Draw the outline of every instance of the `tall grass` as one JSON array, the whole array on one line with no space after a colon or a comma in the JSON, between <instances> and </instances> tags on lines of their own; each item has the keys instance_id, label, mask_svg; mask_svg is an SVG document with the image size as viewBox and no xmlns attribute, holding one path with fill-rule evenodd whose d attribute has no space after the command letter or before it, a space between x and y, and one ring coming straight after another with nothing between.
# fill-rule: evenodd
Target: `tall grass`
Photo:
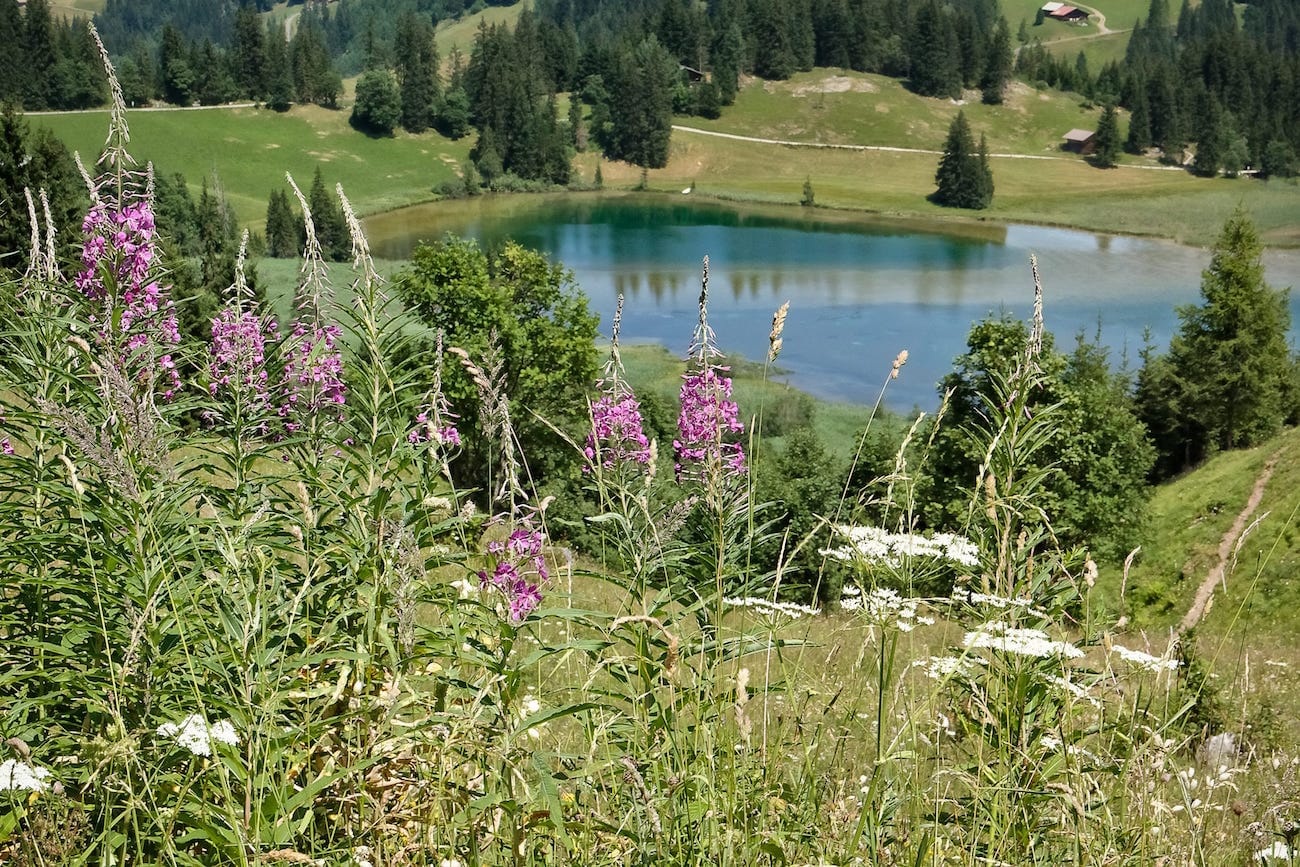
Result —
<instances>
[{"instance_id":1,"label":"tall grass","mask_svg":"<svg viewBox=\"0 0 1300 867\"><path fill-rule=\"evenodd\" d=\"M1194 657L1128 651L1091 603L1097 569L1082 551L1061 551L1038 500L1049 474L1028 470L1055 410L1027 411L1039 380L1036 341L998 387L997 408L976 436L985 454L962 535L916 533L911 497L927 443L911 443L871 494L888 527L854 526L857 492L809 539L785 539L778 562L755 561L776 506L754 502L751 468L768 457L739 414L707 320L707 267L676 444L645 443L615 338L584 451L605 560L576 559L549 539L545 508L522 481L497 361L446 349L476 376L501 465L477 492L456 489L445 468L459 435L438 390L443 352L412 367L408 344L345 196L355 255L349 306L337 305L310 228L294 319L280 337L235 281L214 349L168 343L168 306L150 246L149 202L149 176L131 167L123 117L93 190L114 232L92 226L76 280L60 275L37 218L29 271L5 279L0 384L5 406L0 463L0 688L5 759L0 765L0 854L18 864L955 864L1242 863L1293 844L1295 762L1276 753L1250 766L1233 743L1193 756L1206 734L1190 723L1207 696L1185 685ZM782 601L783 563L806 545L851 576L839 611L819 611ZM198 381L167 389L172 369L202 370ZM1248 766L1259 800L1236 803Z\"/></svg>"}]
</instances>

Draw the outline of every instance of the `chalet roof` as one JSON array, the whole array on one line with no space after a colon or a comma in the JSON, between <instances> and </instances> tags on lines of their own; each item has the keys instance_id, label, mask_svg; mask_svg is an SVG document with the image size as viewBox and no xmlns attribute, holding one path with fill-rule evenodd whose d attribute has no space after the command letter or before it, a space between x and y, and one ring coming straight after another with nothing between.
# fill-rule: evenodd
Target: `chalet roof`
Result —
<instances>
[{"instance_id":1,"label":"chalet roof","mask_svg":"<svg viewBox=\"0 0 1300 867\"><path fill-rule=\"evenodd\" d=\"M1066 4L1052 0L1052 2L1045 2L1041 8L1045 13L1054 13Z\"/></svg>"},{"instance_id":2,"label":"chalet roof","mask_svg":"<svg viewBox=\"0 0 1300 867\"><path fill-rule=\"evenodd\" d=\"M1075 143L1082 143L1086 142L1093 137L1094 133L1093 131L1075 128L1070 130L1064 135L1064 139L1068 142Z\"/></svg>"},{"instance_id":3,"label":"chalet roof","mask_svg":"<svg viewBox=\"0 0 1300 867\"><path fill-rule=\"evenodd\" d=\"M1051 13L1053 17L1066 17L1072 14L1080 12L1076 7L1066 5L1061 7Z\"/></svg>"}]
</instances>

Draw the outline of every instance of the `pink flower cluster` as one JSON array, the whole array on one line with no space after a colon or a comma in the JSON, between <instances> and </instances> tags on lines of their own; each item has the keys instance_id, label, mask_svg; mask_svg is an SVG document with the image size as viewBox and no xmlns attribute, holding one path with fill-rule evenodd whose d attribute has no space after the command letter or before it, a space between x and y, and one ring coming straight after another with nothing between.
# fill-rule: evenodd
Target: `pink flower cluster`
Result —
<instances>
[{"instance_id":1,"label":"pink flower cluster","mask_svg":"<svg viewBox=\"0 0 1300 867\"><path fill-rule=\"evenodd\" d=\"M497 540L488 544L488 552L496 561L492 571L481 570L478 574L482 586L496 588L508 602L510 619L518 624L540 605L542 599L541 586L550 577L543 554L545 538L541 529L535 527L530 518L524 518L504 541Z\"/></svg>"},{"instance_id":2,"label":"pink flower cluster","mask_svg":"<svg viewBox=\"0 0 1300 867\"><path fill-rule=\"evenodd\" d=\"M0 438L0 454L7 455L13 455L15 451L8 437ZM7 418L0 412L0 424L4 424Z\"/></svg>"},{"instance_id":3,"label":"pink flower cluster","mask_svg":"<svg viewBox=\"0 0 1300 867\"><path fill-rule=\"evenodd\" d=\"M415 444L430 441L439 446L458 446L462 443L457 428L451 424L442 423L443 420L435 416L434 420L430 420L430 410L424 410L416 415L416 427L407 435L408 442Z\"/></svg>"},{"instance_id":4,"label":"pink flower cluster","mask_svg":"<svg viewBox=\"0 0 1300 867\"><path fill-rule=\"evenodd\" d=\"M141 199L116 209L98 201L88 212L83 222L84 244L82 254L83 269L74 282L90 299L103 302L105 310L91 319L99 325L98 338L118 355L118 363L125 365L157 364L157 372L166 383L164 397L170 398L179 386L179 377L168 348L180 343L180 337L168 287L160 283L151 272L157 255L154 239L154 219L150 202Z\"/></svg>"},{"instance_id":5,"label":"pink flower cluster","mask_svg":"<svg viewBox=\"0 0 1300 867\"><path fill-rule=\"evenodd\" d=\"M342 331L338 326L309 325L297 322L285 347L286 358L281 389L281 404L278 411L288 432L293 433L303 429L306 420L321 415L326 421L343 421L346 393L341 349L336 348Z\"/></svg>"},{"instance_id":6,"label":"pink flower cluster","mask_svg":"<svg viewBox=\"0 0 1300 867\"><path fill-rule=\"evenodd\" d=\"M587 461L583 468L583 472L591 472L599 459L604 468L611 469L620 464L632 463L647 464L650 459L649 441L644 433L639 403L633 395L627 394L621 397L607 393L591 406L593 429L587 436L584 451Z\"/></svg>"},{"instance_id":7,"label":"pink flower cluster","mask_svg":"<svg viewBox=\"0 0 1300 867\"><path fill-rule=\"evenodd\" d=\"M266 339L274 340L279 334L275 321L264 320L252 311L239 311L234 305L228 305L212 321L212 333L209 390L214 396L223 391L240 395L256 409L269 407L268 376L265 366Z\"/></svg>"},{"instance_id":8,"label":"pink flower cluster","mask_svg":"<svg viewBox=\"0 0 1300 867\"><path fill-rule=\"evenodd\" d=\"M743 433L744 425L739 421L737 404L731 400L732 379L718 373L729 368L706 365L698 372L685 375L680 394L680 411L678 421L680 439L675 439L673 444L677 460L675 467L679 482L692 466L704 469L716 466L733 475L745 473L745 457L740 444L723 441L726 435Z\"/></svg>"}]
</instances>

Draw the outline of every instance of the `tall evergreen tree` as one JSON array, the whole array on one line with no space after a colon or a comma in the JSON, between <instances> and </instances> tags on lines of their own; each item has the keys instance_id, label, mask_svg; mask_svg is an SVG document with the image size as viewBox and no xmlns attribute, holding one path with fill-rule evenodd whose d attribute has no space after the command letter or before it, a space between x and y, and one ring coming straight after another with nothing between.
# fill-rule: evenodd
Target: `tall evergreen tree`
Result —
<instances>
[{"instance_id":1,"label":"tall evergreen tree","mask_svg":"<svg viewBox=\"0 0 1300 867\"><path fill-rule=\"evenodd\" d=\"M169 23L163 27L160 44L158 66L161 94L166 101L175 105L185 106L191 104L194 95L195 75L190 63L190 54L183 35L179 29Z\"/></svg>"},{"instance_id":2,"label":"tall evergreen tree","mask_svg":"<svg viewBox=\"0 0 1300 867\"><path fill-rule=\"evenodd\" d=\"M667 163L671 129L672 94L677 75L677 64L652 35L631 50L619 55L614 81L610 85L610 139L606 146L606 156L626 161L645 168L661 168Z\"/></svg>"},{"instance_id":3,"label":"tall evergreen tree","mask_svg":"<svg viewBox=\"0 0 1300 867\"><path fill-rule=\"evenodd\" d=\"M335 261L343 261L348 258L350 251L350 239L340 202L326 187L319 164L316 168L308 197L308 202L317 238L324 256Z\"/></svg>"},{"instance_id":4,"label":"tall evergreen tree","mask_svg":"<svg viewBox=\"0 0 1300 867\"><path fill-rule=\"evenodd\" d=\"M290 51L281 27L270 25L267 32L266 76L267 80L266 105L277 111L287 111L296 98Z\"/></svg>"},{"instance_id":5,"label":"tall evergreen tree","mask_svg":"<svg viewBox=\"0 0 1300 867\"><path fill-rule=\"evenodd\" d=\"M991 201L993 190L992 174L988 166L987 146L983 136L978 152L975 147L971 130L963 112L959 111L951 125L935 178L938 189L932 196L932 200L941 205L975 209L985 209Z\"/></svg>"},{"instance_id":6,"label":"tall evergreen tree","mask_svg":"<svg viewBox=\"0 0 1300 867\"><path fill-rule=\"evenodd\" d=\"M281 188L270 193L267 207L265 235L267 255L277 258L294 258L299 254L301 243L301 224L290 204L287 191Z\"/></svg>"},{"instance_id":7,"label":"tall evergreen tree","mask_svg":"<svg viewBox=\"0 0 1300 867\"><path fill-rule=\"evenodd\" d=\"M234 77L242 95L253 100L264 99L269 89L268 69L265 32L255 6L248 2L243 2L235 13L234 30L230 52Z\"/></svg>"},{"instance_id":8,"label":"tall evergreen tree","mask_svg":"<svg viewBox=\"0 0 1300 867\"><path fill-rule=\"evenodd\" d=\"M29 0L25 8L23 55L26 71L24 75L23 105L29 111L45 110L53 107L52 79L50 74L56 67L57 59L53 24L47 0ZM0 50L9 51L12 46L6 45Z\"/></svg>"},{"instance_id":9,"label":"tall evergreen tree","mask_svg":"<svg viewBox=\"0 0 1300 867\"><path fill-rule=\"evenodd\" d=\"M951 15L934 0L926 0L917 8L908 37L909 78L913 89L923 96L956 97L960 95L962 80L960 61L961 53Z\"/></svg>"},{"instance_id":10,"label":"tall evergreen tree","mask_svg":"<svg viewBox=\"0 0 1300 867\"><path fill-rule=\"evenodd\" d=\"M1179 307L1180 327L1165 358L1149 353L1138 383L1137 403L1161 453L1160 470L1167 475L1199 462L1211 452L1254 444L1276 433L1292 408L1286 405L1292 361L1287 341L1290 319L1287 291L1272 289L1264 280L1261 243L1254 225L1240 207L1226 223L1213 251L1210 267L1202 273L1202 304Z\"/></svg>"},{"instance_id":11,"label":"tall evergreen tree","mask_svg":"<svg viewBox=\"0 0 1300 867\"><path fill-rule=\"evenodd\" d=\"M1001 104L1013 69L1013 56L1010 33L1005 18L1000 18L990 43L982 86L982 101L987 104Z\"/></svg>"},{"instance_id":12,"label":"tall evergreen tree","mask_svg":"<svg viewBox=\"0 0 1300 867\"><path fill-rule=\"evenodd\" d=\"M23 101L26 84L25 79L28 69L25 59L24 44L26 40L24 24L17 0L0 0L0 46L4 46L4 50L0 52L0 103Z\"/></svg>"},{"instance_id":13,"label":"tall evergreen tree","mask_svg":"<svg viewBox=\"0 0 1300 867\"><path fill-rule=\"evenodd\" d=\"M1104 108L1094 137L1095 145L1093 157L1096 165L1103 168L1111 168L1117 164L1121 148L1120 136L1118 122L1118 114L1113 103L1107 103Z\"/></svg>"},{"instance_id":14,"label":"tall evergreen tree","mask_svg":"<svg viewBox=\"0 0 1300 867\"><path fill-rule=\"evenodd\" d=\"M720 35L712 56L713 63L712 80L718 89L720 101L724 105L733 105L739 86L739 80L744 54L744 41L739 24L732 22Z\"/></svg>"},{"instance_id":15,"label":"tall evergreen tree","mask_svg":"<svg viewBox=\"0 0 1300 867\"><path fill-rule=\"evenodd\" d=\"M1133 100L1131 110L1128 135L1126 141L1126 148L1130 153L1141 154L1152 144L1151 121L1145 87L1138 87Z\"/></svg>"},{"instance_id":16,"label":"tall evergreen tree","mask_svg":"<svg viewBox=\"0 0 1300 867\"><path fill-rule=\"evenodd\" d=\"M399 19L395 43L396 72L400 88L401 126L412 134L422 132L433 124L436 105L439 99L438 57L433 28L429 21L413 12L408 12Z\"/></svg>"}]
</instances>

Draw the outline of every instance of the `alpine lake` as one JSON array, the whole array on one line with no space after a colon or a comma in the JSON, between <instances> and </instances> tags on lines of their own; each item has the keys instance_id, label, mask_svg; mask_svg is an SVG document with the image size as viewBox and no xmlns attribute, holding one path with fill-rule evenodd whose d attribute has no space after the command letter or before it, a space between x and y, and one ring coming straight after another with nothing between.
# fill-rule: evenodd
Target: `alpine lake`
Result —
<instances>
[{"instance_id":1,"label":"alpine lake","mask_svg":"<svg viewBox=\"0 0 1300 867\"><path fill-rule=\"evenodd\" d=\"M509 240L540 250L572 271L608 334L619 293L625 295L622 342L656 342L684 355L697 319L703 258L709 256L709 320L721 350L758 360L766 356L773 312L786 300L790 306L776 377L823 399L859 403L874 403L900 349L910 356L898 380L889 384L885 402L894 409L933 408L939 403L936 385L964 350L971 323L991 314L1028 318L1034 305L1030 255L1036 255L1044 289L1045 325L1066 352L1079 334L1100 335L1114 363L1138 365L1145 332L1162 352L1178 326L1177 305L1199 303L1201 273L1210 263L1210 251L1165 241L1036 226L877 218L862 214L782 206L751 206L672 195L608 193L485 196L413 207L373 216L364 222L375 256L405 260L420 241L435 241L448 233L472 238L489 250ZM1266 281L1273 287L1300 287L1300 250L1267 250L1264 255ZM1291 294L1293 329L1300 326L1300 299Z\"/></svg>"}]
</instances>

